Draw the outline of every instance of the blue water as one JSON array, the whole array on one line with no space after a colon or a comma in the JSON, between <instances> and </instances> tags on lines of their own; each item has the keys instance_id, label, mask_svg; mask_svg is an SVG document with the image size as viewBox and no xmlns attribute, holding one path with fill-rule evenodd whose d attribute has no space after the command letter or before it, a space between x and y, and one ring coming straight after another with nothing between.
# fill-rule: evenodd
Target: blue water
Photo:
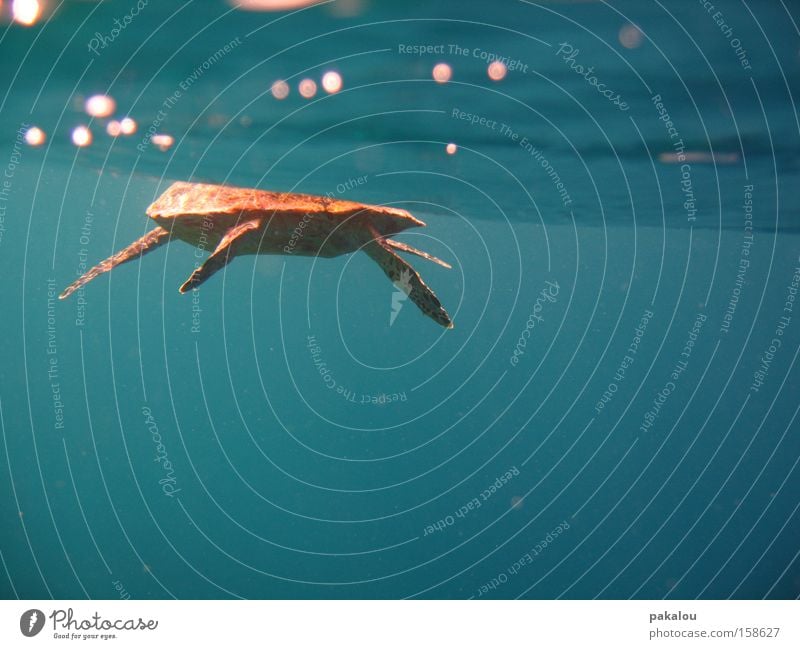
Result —
<instances>
[{"instance_id":1,"label":"blue water","mask_svg":"<svg viewBox=\"0 0 800 649\"><path fill-rule=\"evenodd\" d=\"M216 0L148 4L110 41L109 35L136 3L66 2L34 27L0 24L0 121L2 301L0 593L7 598L795 598L800 594L798 384L800 254L798 180L800 44L795 3L718 0L713 15L697 2L334 2L297 12L245 13ZM366 254L323 259L278 256L239 258L192 295L176 292L203 255L178 241L96 280L66 302L53 299L79 273L150 230L144 210L175 179L321 194L406 208L429 225L399 237L453 264L451 270L409 257L450 313L456 328L447 332L406 302ZM85 97L107 92L139 125L136 135L114 139L81 111ZM296 84L330 70L341 72L342 92L302 99ZM176 140L165 152L142 140L153 124ZM488 52L507 60L508 74L498 82L487 77ZM32 124L48 133L44 146L28 147L17 136ZM69 134L82 123L95 134L91 147L75 148ZM445 61L453 70L449 83L433 82L431 68ZM287 79L292 92L281 102L269 94L274 80ZM409 54L413 45L432 46L432 54Z\"/></svg>"}]
</instances>

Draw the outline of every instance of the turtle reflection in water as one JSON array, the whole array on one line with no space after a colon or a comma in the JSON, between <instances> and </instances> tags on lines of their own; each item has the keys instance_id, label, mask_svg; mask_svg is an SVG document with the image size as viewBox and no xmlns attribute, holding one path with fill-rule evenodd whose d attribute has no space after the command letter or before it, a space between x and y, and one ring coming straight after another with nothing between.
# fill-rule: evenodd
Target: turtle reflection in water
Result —
<instances>
[{"instance_id":1,"label":"turtle reflection in water","mask_svg":"<svg viewBox=\"0 0 800 649\"><path fill-rule=\"evenodd\" d=\"M146 211L158 226L124 249L92 268L67 288L59 297L65 298L88 282L118 265L136 258L176 238L198 247L215 246L214 251L179 289L182 294L197 287L239 254L289 254L330 257L363 250L378 264L393 283L402 288L423 313L444 327L452 328L452 321L436 296L413 268L394 251L414 254L450 269L449 264L431 255L388 237L409 228L426 225L405 210L309 195L272 192L207 184L175 182Z\"/></svg>"}]
</instances>

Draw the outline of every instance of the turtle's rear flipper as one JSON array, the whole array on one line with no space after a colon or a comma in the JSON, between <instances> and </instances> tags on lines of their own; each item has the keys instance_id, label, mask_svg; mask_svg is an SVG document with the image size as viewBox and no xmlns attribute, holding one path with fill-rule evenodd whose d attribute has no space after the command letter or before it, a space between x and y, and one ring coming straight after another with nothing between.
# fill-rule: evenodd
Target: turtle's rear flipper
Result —
<instances>
[{"instance_id":1,"label":"turtle's rear flipper","mask_svg":"<svg viewBox=\"0 0 800 649\"><path fill-rule=\"evenodd\" d=\"M59 295L59 299L64 299L90 281L96 277L106 272L118 265L136 258L155 249L169 240L169 231L159 226L154 229L122 250L105 260L88 271L68 287Z\"/></svg>"},{"instance_id":2,"label":"turtle's rear flipper","mask_svg":"<svg viewBox=\"0 0 800 649\"><path fill-rule=\"evenodd\" d=\"M224 266L238 254L236 249L241 237L254 230L258 229L259 221L247 221L232 228L225 234L217 247L208 259L194 271L187 281L178 290L183 293L196 288Z\"/></svg>"},{"instance_id":3,"label":"turtle's rear flipper","mask_svg":"<svg viewBox=\"0 0 800 649\"><path fill-rule=\"evenodd\" d=\"M399 288L404 291L423 313L445 327L452 329L453 325L449 316L432 290L428 288L419 275L408 263L392 251L389 244L381 239L374 239L362 249L377 263L379 264L389 279Z\"/></svg>"},{"instance_id":4,"label":"turtle's rear flipper","mask_svg":"<svg viewBox=\"0 0 800 649\"><path fill-rule=\"evenodd\" d=\"M398 250L419 256L442 266L451 270L451 265L436 257L425 252L412 247L404 243L386 238L383 240L390 246Z\"/></svg>"}]
</instances>

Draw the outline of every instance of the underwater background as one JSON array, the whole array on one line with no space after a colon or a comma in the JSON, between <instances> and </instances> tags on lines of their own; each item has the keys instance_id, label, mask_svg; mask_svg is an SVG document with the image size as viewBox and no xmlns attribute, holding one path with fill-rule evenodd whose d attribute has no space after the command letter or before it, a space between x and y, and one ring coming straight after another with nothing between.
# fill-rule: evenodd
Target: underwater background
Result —
<instances>
[{"instance_id":1,"label":"underwater background","mask_svg":"<svg viewBox=\"0 0 800 649\"><path fill-rule=\"evenodd\" d=\"M797 358L800 345L799 7L795 2L621 0L614 2L341 0L280 11L261 11L280 2L249 0L247 10L219 0L17 3L0 2L0 254L3 308L0 374L0 592L6 598L794 598L800 596L800 437ZM177 241L96 280L64 302L56 296L81 273L150 230L145 208L176 179L307 193L404 208L428 224L397 237L452 264L451 270L408 256L451 315L456 327L447 331L420 313L364 253L323 260L289 255L238 258L194 293L177 293L203 252ZM114 98L114 110L98 110L87 116L84 102L95 95ZM136 133L112 135L126 115L136 121Z\"/></svg>"}]
</instances>

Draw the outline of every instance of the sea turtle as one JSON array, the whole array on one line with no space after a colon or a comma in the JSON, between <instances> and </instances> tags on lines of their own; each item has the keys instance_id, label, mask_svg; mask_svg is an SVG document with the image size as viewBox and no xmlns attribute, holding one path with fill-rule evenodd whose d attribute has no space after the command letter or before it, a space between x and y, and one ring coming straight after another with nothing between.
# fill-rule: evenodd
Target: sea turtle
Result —
<instances>
[{"instance_id":1,"label":"sea turtle","mask_svg":"<svg viewBox=\"0 0 800 649\"><path fill-rule=\"evenodd\" d=\"M246 254L281 254L329 257L363 250L381 267L390 280L403 290L423 313L447 328L453 328L451 319L437 298L411 266L393 251L397 250L417 255L448 268L449 264L431 255L388 237L409 228L426 225L405 210L310 195L276 192L200 183L174 182L147 210L146 214L159 225L138 240L88 271L63 291L59 297L63 299L96 277L123 263L136 258L176 238L202 249L215 249L179 289L182 294L197 287L236 256Z\"/></svg>"}]
</instances>

